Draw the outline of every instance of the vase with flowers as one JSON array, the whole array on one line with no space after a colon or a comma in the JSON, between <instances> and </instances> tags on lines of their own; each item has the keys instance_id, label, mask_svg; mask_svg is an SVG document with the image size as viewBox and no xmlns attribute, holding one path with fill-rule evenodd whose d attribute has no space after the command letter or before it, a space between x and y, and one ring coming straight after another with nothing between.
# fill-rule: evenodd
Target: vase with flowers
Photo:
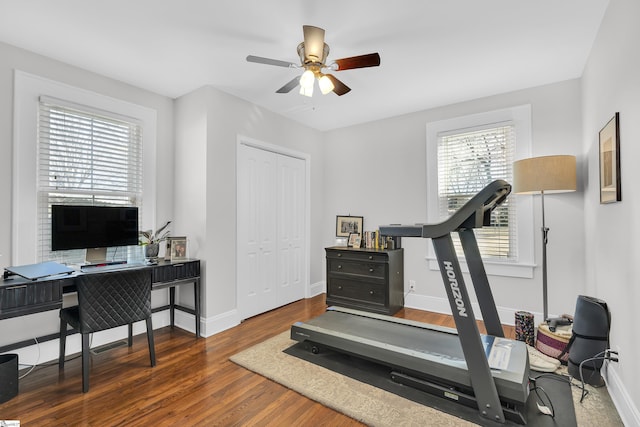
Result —
<instances>
[{"instance_id":1,"label":"vase with flowers","mask_svg":"<svg viewBox=\"0 0 640 427\"><path fill-rule=\"evenodd\" d=\"M140 245L144 246L145 258L149 260L156 260L158 256L160 244L162 241L166 240L169 235L169 230L167 229L171 222L172 221L167 221L164 225L155 231L151 230L140 231L139 236L139 241Z\"/></svg>"}]
</instances>

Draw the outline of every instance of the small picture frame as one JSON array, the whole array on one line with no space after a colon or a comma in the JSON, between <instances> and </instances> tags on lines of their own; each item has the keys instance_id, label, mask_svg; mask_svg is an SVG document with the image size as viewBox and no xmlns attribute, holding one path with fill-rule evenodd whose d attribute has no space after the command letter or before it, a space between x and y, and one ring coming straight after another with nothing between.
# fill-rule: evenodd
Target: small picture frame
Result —
<instances>
[{"instance_id":1,"label":"small picture frame","mask_svg":"<svg viewBox=\"0 0 640 427\"><path fill-rule=\"evenodd\" d=\"M363 229L363 216L336 216L336 237L345 237L349 238L352 233L357 233L361 238Z\"/></svg>"},{"instance_id":2,"label":"small picture frame","mask_svg":"<svg viewBox=\"0 0 640 427\"><path fill-rule=\"evenodd\" d=\"M166 246L164 258L166 261L170 261L172 258L171 254L172 252L171 250L172 240L186 240L186 236L177 236L173 237L167 237L166 240Z\"/></svg>"},{"instance_id":3,"label":"small picture frame","mask_svg":"<svg viewBox=\"0 0 640 427\"><path fill-rule=\"evenodd\" d=\"M619 112L616 112L614 116L599 132L599 148L600 170L600 203L603 204L613 203L621 201L621 181L620 158Z\"/></svg>"},{"instance_id":4,"label":"small picture frame","mask_svg":"<svg viewBox=\"0 0 640 427\"><path fill-rule=\"evenodd\" d=\"M357 233L351 233L349 236L348 242L347 246L350 247L356 248L360 248L361 244L361 236Z\"/></svg>"},{"instance_id":5,"label":"small picture frame","mask_svg":"<svg viewBox=\"0 0 640 427\"><path fill-rule=\"evenodd\" d=\"M171 238L171 246L170 250L171 256L171 261L183 260L187 259L187 238Z\"/></svg>"}]
</instances>

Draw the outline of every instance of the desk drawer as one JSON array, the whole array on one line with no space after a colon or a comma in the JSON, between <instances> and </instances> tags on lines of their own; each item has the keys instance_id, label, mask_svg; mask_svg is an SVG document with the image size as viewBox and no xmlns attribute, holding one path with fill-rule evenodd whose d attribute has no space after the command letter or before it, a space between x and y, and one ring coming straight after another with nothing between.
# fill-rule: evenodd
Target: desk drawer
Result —
<instances>
[{"instance_id":1,"label":"desk drawer","mask_svg":"<svg viewBox=\"0 0 640 427\"><path fill-rule=\"evenodd\" d=\"M154 267L152 275L152 282L155 283L171 282L172 281L193 278L200 276L200 261L184 261L186 262L167 265L161 265Z\"/></svg>"},{"instance_id":2,"label":"desk drawer","mask_svg":"<svg viewBox=\"0 0 640 427\"><path fill-rule=\"evenodd\" d=\"M0 287L0 314L14 309L35 307L52 305L54 309L57 304L61 304L62 298L62 287L65 282L64 280L54 280L41 283L34 282L30 283L18 283L14 285L8 285Z\"/></svg>"}]
</instances>

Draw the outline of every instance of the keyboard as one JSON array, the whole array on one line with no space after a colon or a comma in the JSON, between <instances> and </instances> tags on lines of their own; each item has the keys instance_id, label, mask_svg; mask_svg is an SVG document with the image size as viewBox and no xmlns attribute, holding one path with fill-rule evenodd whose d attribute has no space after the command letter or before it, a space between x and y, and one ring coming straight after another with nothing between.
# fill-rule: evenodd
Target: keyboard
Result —
<instances>
[{"instance_id":1,"label":"keyboard","mask_svg":"<svg viewBox=\"0 0 640 427\"><path fill-rule=\"evenodd\" d=\"M115 264L107 264L89 265L81 266L81 271L86 272L97 272L132 269L146 266L146 264L141 262L131 262L133 263Z\"/></svg>"}]
</instances>

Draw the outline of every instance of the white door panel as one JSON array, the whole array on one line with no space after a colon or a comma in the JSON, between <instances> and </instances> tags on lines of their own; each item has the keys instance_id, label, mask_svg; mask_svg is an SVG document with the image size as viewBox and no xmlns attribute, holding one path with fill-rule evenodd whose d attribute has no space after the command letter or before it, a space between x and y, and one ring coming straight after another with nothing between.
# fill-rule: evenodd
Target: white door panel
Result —
<instances>
[{"instance_id":1,"label":"white door panel","mask_svg":"<svg viewBox=\"0 0 640 427\"><path fill-rule=\"evenodd\" d=\"M305 220L305 164L303 160L285 156L279 156L277 165L278 169L278 200L277 204L278 220L278 244L281 267L279 271L281 276L278 280L279 287L278 294L278 303L282 305L304 298L304 282L301 278L299 271L304 268L304 258L295 255L303 248Z\"/></svg>"},{"instance_id":2,"label":"white door panel","mask_svg":"<svg viewBox=\"0 0 640 427\"><path fill-rule=\"evenodd\" d=\"M241 144L238 149L237 216L238 237L237 260L237 275L238 281L237 304L240 317L244 319L303 298L305 294L307 263L305 238L306 216L306 164L304 160Z\"/></svg>"},{"instance_id":3,"label":"white door panel","mask_svg":"<svg viewBox=\"0 0 640 427\"><path fill-rule=\"evenodd\" d=\"M247 318L273 308L276 303L276 270L273 264L275 247L275 221L276 217L275 202L276 154L242 146L239 152L238 195L239 204L238 215L238 308L242 318Z\"/></svg>"}]
</instances>

